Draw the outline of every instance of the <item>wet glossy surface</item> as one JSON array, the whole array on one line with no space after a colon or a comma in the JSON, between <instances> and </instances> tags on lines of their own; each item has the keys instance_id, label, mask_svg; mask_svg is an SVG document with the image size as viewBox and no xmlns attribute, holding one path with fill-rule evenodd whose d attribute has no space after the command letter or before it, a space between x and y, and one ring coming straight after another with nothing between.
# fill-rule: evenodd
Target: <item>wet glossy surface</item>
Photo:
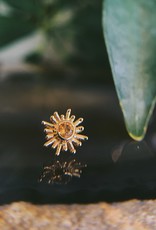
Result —
<instances>
[{"instance_id":1,"label":"wet glossy surface","mask_svg":"<svg viewBox=\"0 0 156 230\"><path fill-rule=\"evenodd\" d=\"M102 201L112 201L123 200L133 198L156 198L156 130L154 126L155 122L154 115L151 123L145 141L136 143L129 138L124 126L122 116L114 90L106 87L89 87L55 84L48 85L39 83L12 83L6 82L0 85L0 98L1 102L0 109L0 204L8 203L14 201L20 200L29 201L35 203L86 203ZM78 117L84 117L85 134L89 137L89 140L83 143L82 147L78 147L75 155L68 153L62 153L60 157L61 161L76 159L83 164L87 164L87 167L82 169L83 171L81 178L74 177L68 184L53 184L39 183L38 180L42 172L43 165L51 164L55 158L54 149L43 147L45 136L41 122L43 120L48 120L55 110L64 114L68 108L72 108L72 112Z\"/></svg>"}]
</instances>

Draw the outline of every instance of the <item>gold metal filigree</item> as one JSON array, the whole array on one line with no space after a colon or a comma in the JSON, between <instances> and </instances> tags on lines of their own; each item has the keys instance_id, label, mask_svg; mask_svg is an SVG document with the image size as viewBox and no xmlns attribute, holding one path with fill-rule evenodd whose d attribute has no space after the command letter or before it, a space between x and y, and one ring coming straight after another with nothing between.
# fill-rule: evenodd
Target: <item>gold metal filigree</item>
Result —
<instances>
[{"instance_id":1,"label":"gold metal filigree","mask_svg":"<svg viewBox=\"0 0 156 230\"><path fill-rule=\"evenodd\" d=\"M71 109L68 109L65 116L63 115L59 116L58 112L54 112L54 113L50 118L51 123L42 120L42 124L44 124L46 128L43 130L46 132L46 136L47 142L43 145L46 146L46 147L50 145L55 149L56 147L56 155L60 155L61 150L66 151L68 150L68 148L71 153L76 153L75 145L76 146L81 146L82 144L81 140L87 140L88 138L87 136L79 134L80 133L84 130L84 126L78 126L79 124L83 122L83 118L79 118L78 120L74 121L76 116L72 115L71 117Z\"/></svg>"}]
</instances>

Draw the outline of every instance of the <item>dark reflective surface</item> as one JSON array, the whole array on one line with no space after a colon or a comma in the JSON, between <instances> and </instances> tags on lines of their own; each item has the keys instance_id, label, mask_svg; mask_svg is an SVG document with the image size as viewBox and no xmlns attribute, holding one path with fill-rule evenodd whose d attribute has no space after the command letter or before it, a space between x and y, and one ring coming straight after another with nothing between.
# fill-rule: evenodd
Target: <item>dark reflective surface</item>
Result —
<instances>
[{"instance_id":1,"label":"dark reflective surface","mask_svg":"<svg viewBox=\"0 0 156 230\"><path fill-rule=\"evenodd\" d=\"M68 184L73 178L74 177L80 178L82 171L83 168L87 167L87 165L80 162L75 158L67 157L67 154L64 158L63 160L61 156L55 156L51 163L43 167L43 170L41 176L40 176L38 181L41 182L45 181L46 183L51 184Z\"/></svg>"},{"instance_id":2,"label":"dark reflective surface","mask_svg":"<svg viewBox=\"0 0 156 230\"><path fill-rule=\"evenodd\" d=\"M115 201L133 198L147 199L150 198L156 198L156 137L154 124L155 120L153 115L146 138L143 142L134 142L128 136L125 129L122 116L114 89L99 86L83 87L80 85L75 86L66 82L63 84L58 83L46 84L37 80L36 82L3 82L0 86L0 99L1 103L0 108L0 204L8 203L13 201L22 200L37 203L86 203L102 201ZM89 137L88 141L83 143L82 147L79 147L75 156L69 153L62 153L62 157L65 161L73 157L79 162L83 164L87 164L87 168L83 168L83 172L80 178L74 177L70 180L68 184L56 184L38 183L38 179L42 172L43 165L51 164L54 159L54 154L53 150L44 148L43 145L45 136L43 132L42 120L48 120L50 115L55 111L65 113L67 108L72 108L73 113L78 117L84 117L85 134Z\"/></svg>"}]
</instances>

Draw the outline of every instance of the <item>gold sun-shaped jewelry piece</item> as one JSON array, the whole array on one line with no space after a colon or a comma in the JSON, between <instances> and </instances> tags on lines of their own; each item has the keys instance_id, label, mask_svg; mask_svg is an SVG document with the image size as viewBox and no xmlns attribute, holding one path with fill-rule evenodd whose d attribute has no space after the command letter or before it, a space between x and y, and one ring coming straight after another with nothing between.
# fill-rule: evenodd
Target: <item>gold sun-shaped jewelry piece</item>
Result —
<instances>
[{"instance_id":1,"label":"gold sun-shaped jewelry piece","mask_svg":"<svg viewBox=\"0 0 156 230\"><path fill-rule=\"evenodd\" d=\"M43 130L46 132L46 136L47 142L43 145L46 146L46 147L50 145L55 149L56 147L56 155L60 155L61 150L66 151L68 150L68 148L71 153L76 153L75 145L76 146L81 146L82 144L81 140L87 140L88 138L87 136L78 134L84 130L84 126L78 126L79 124L83 122L83 118L79 118L78 120L74 121L76 116L72 115L71 117L71 109L68 109L65 116L63 115L59 116L58 112L54 112L54 113L50 118L51 123L42 120L42 124L44 124L46 128Z\"/></svg>"}]
</instances>

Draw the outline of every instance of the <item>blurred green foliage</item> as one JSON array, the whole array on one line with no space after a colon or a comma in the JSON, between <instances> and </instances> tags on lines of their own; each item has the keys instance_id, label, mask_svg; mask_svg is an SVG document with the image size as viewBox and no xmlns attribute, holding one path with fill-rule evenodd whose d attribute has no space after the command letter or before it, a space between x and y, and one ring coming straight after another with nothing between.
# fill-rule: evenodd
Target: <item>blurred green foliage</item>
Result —
<instances>
[{"instance_id":1,"label":"blurred green foliage","mask_svg":"<svg viewBox=\"0 0 156 230\"><path fill-rule=\"evenodd\" d=\"M41 15L39 9L41 7L35 7L39 5L37 4L33 4L38 1L36 1L12 0L3 0L5 1L1 1L0 16L0 47L6 46L7 45L16 40L29 34L34 31L37 27L36 19L40 17L39 15ZM2 4L3 2L4 6Z\"/></svg>"},{"instance_id":2,"label":"blurred green foliage","mask_svg":"<svg viewBox=\"0 0 156 230\"><path fill-rule=\"evenodd\" d=\"M8 10L4 15L0 9L0 48L20 39L36 31L41 31L46 40L46 44L41 44L43 50L39 49L41 57L45 52L49 52L54 48L55 52L51 52L51 56L57 54L57 59L59 56L59 61L72 66L81 67L85 69L94 68L102 70L105 64L109 70L109 65L105 47L104 45L101 22L102 12L102 0L82 0L67 0L69 1L61 0L1 0ZM33 57L37 57L36 53L30 54L30 58L26 59L33 62Z\"/></svg>"}]
</instances>

